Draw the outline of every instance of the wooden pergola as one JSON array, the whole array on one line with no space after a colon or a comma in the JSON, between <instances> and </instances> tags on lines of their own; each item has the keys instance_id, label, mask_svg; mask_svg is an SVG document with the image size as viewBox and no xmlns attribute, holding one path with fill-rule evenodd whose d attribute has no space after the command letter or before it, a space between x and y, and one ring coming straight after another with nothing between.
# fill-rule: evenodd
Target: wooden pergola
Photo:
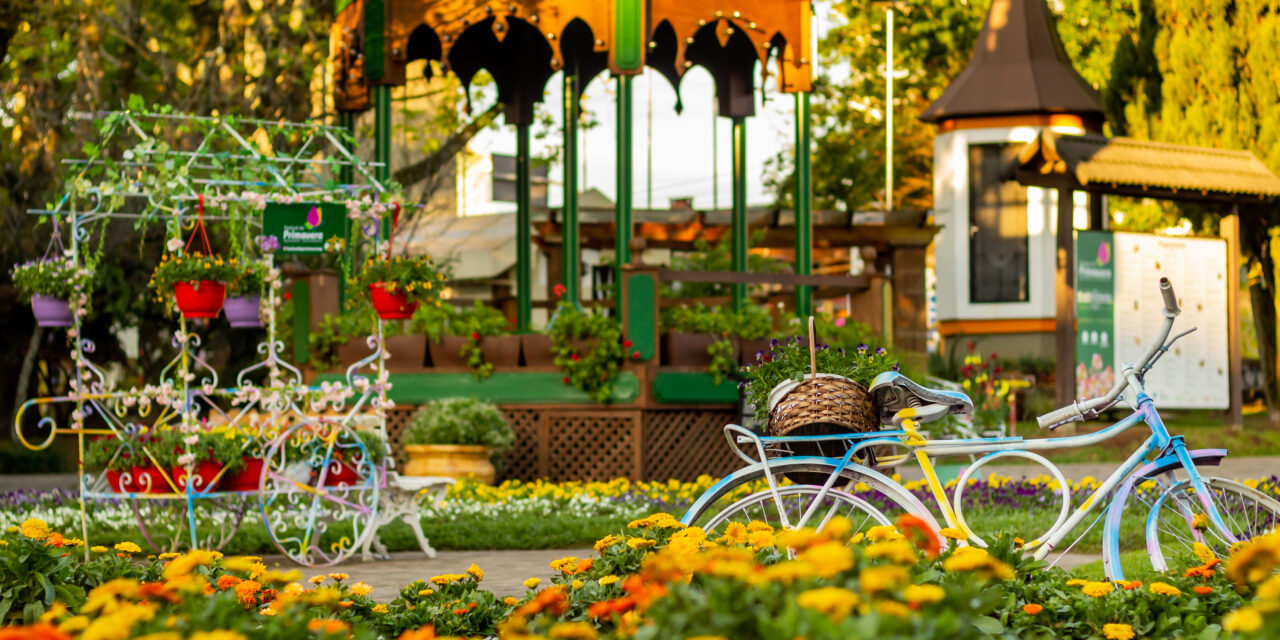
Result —
<instances>
[{"instance_id":1,"label":"wooden pergola","mask_svg":"<svg viewBox=\"0 0 1280 640\"><path fill-rule=\"evenodd\" d=\"M1057 189L1056 330L1056 391L1059 406L1073 402L1076 388L1075 365L1076 353L1074 203L1072 192L1081 191L1099 195L1113 195L1199 203L1230 211L1222 220L1220 231L1227 243L1227 279L1230 406L1230 425L1242 427L1242 365L1238 313L1239 267L1239 215L1248 215L1248 207L1273 203L1280 197L1280 179L1250 153L1122 138L1109 138L1098 134L1066 135L1045 131L1022 149L1006 175L1025 185ZM1090 228L1103 228L1102 208L1094 205L1090 212Z\"/></svg>"},{"instance_id":2,"label":"wooden pergola","mask_svg":"<svg viewBox=\"0 0 1280 640\"><path fill-rule=\"evenodd\" d=\"M732 119L733 171L731 223L733 270L746 271L748 249L746 191L746 118L754 115L756 77L776 74L779 91L796 94L796 149L810 149L809 97L811 66L810 2L804 0L454 0L339 0L332 38L336 54L334 98L344 126L353 128L355 112L375 110L375 148L382 179L390 176L391 87L405 84L407 63L416 60L434 61L468 86L482 68L493 78L507 124L515 126L517 139L516 192L517 330L528 331L531 314L531 277L530 128L534 107L553 75L560 72L564 85L564 184L562 284L570 301L579 299L577 146L580 96L586 83L607 69L617 80L617 184L614 247L619 265L630 262L632 219L632 79L648 65L677 87L689 67L703 66L713 77L720 115ZM809 274L811 257L809 153L797 154L795 273ZM808 287L796 291L796 312L807 316L812 306ZM735 286L735 303L743 302L746 286Z\"/></svg>"}]
</instances>

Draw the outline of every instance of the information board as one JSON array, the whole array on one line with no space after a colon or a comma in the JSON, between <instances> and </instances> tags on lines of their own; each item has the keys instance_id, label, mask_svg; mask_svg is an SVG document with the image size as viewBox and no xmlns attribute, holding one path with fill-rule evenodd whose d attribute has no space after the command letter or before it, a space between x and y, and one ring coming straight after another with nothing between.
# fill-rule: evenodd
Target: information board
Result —
<instances>
[{"instance_id":1,"label":"information board","mask_svg":"<svg viewBox=\"0 0 1280 640\"><path fill-rule=\"evenodd\" d=\"M349 223L345 205L332 203L268 203L264 209L262 230L263 240L263 249L288 254L338 253L345 249Z\"/></svg>"},{"instance_id":2,"label":"information board","mask_svg":"<svg viewBox=\"0 0 1280 640\"><path fill-rule=\"evenodd\" d=\"M1163 319L1163 300L1157 285L1160 277L1170 278L1182 310L1173 333L1196 327L1197 331L1179 340L1146 377L1146 390L1161 408L1228 408L1229 402L1226 247L1224 240L1183 238L1141 234L1078 231L1077 236L1077 390L1080 397L1095 397L1108 389L1125 363L1136 363L1154 339Z\"/></svg>"}]
</instances>

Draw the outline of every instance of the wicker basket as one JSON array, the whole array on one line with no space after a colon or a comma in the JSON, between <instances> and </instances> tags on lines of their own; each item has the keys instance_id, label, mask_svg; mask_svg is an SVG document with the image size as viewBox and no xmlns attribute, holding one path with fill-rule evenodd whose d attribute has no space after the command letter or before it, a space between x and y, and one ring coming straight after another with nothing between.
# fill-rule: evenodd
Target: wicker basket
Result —
<instances>
[{"instance_id":1,"label":"wicker basket","mask_svg":"<svg viewBox=\"0 0 1280 640\"><path fill-rule=\"evenodd\" d=\"M880 429L870 393L863 385L844 377L826 374L818 374L798 383L784 392L770 410L768 426L770 435L783 436L800 427L819 424L833 426L849 432L861 433Z\"/></svg>"}]
</instances>

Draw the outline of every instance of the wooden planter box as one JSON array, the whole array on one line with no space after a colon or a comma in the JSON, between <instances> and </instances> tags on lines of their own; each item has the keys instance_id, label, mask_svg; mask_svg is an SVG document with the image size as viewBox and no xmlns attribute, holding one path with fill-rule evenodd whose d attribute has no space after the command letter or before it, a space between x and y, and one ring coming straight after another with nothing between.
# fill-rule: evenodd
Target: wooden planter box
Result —
<instances>
[{"instance_id":1,"label":"wooden planter box","mask_svg":"<svg viewBox=\"0 0 1280 640\"><path fill-rule=\"evenodd\" d=\"M485 361L491 364L497 369L513 369L518 366L521 353L522 337L515 335L504 335L500 336L483 336L480 341L480 347Z\"/></svg>"},{"instance_id":2,"label":"wooden planter box","mask_svg":"<svg viewBox=\"0 0 1280 640\"><path fill-rule=\"evenodd\" d=\"M432 366L439 370L468 370L466 361L460 354L460 350L468 339L460 336L443 336L437 341L433 341L430 346Z\"/></svg>"},{"instance_id":3,"label":"wooden planter box","mask_svg":"<svg viewBox=\"0 0 1280 640\"><path fill-rule=\"evenodd\" d=\"M664 365L673 366L708 368L713 360L707 352L707 348L717 341L717 336L710 334L698 334L672 331L662 337L662 361Z\"/></svg>"},{"instance_id":4,"label":"wooden planter box","mask_svg":"<svg viewBox=\"0 0 1280 640\"><path fill-rule=\"evenodd\" d=\"M521 351L522 364L526 367L545 369L554 368L554 355L551 351L551 337L544 334L524 334L519 336Z\"/></svg>"}]
</instances>

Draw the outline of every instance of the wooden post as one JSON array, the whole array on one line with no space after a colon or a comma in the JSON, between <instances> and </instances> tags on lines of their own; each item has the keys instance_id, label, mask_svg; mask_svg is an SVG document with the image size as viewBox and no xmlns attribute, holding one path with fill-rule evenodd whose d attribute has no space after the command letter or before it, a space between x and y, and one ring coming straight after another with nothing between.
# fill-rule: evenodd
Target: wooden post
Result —
<instances>
[{"instance_id":1,"label":"wooden post","mask_svg":"<svg viewBox=\"0 0 1280 640\"><path fill-rule=\"evenodd\" d=\"M1057 196L1056 269L1055 285L1056 297L1056 405L1065 407L1076 399L1076 389L1075 370L1076 358L1074 229L1073 224L1074 212L1073 191L1068 187L1058 188Z\"/></svg>"},{"instance_id":2,"label":"wooden post","mask_svg":"<svg viewBox=\"0 0 1280 640\"><path fill-rule=\"evenodd\" d=\"M1220 225L1221 236L1226 240L1226 273L1229 374L1229 394L1230 402L1227 421L1230 431L1241 431L1243 427L1242 409L1243 399L1242 360L1238 312L1239 282L1239 228L1238 205L1233 205L1231 214L1222 218Z\"/></svg>"},{"instance_id":3,"label":"wooden post","mask_svg":"<svg viewBox=\"0 0 1280 640\"><path fill-rule=\"evenodd\" d=\"M927 322L926 317L927 297L925 277L926 251L923 247L892 247L893 319L893 344L897 352L907 351L919 358L921 363L925 362L927 347Z\"/></svg>"}]
</instances>

